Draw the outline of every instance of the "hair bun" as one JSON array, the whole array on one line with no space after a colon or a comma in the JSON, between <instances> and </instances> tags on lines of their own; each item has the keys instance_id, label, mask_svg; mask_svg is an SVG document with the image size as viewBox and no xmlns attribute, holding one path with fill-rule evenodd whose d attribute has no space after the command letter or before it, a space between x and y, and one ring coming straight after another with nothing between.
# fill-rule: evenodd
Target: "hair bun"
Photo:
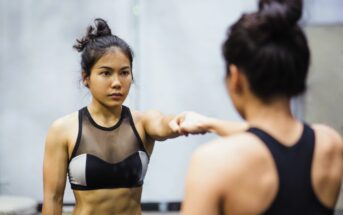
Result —
<instances>
[{"instance_id":1,"label":"hair bun","mask_svg":"<svg viewBox=\"0 0 343 215\"><path fill-rule=\"evenodd\" d=\"M92 32L89 31L90 35L94 36L94 38L103 36L107 36L112 35L111 30L108 25L106 21L100 18L98 18L94 20L95 25L95 29L92 29Z\"/></svg>"},{"instance_id":2,"label":"hair bun","mask_svg":"<svg viewBox=\"0 0 343 215\"><path fill-rule=\"evenodd\" d=\"M283 32L296 25L300 19L302 15L302 0L259 0L259 14L264 21L265 21L267 25L270 25L271 29L277 32Z\"/></svg>"},{"instance_id":3,"label":"hair bun","mask_svg":"<svg viewBox=\"0 0 343 215\"><path fill-rule=\"evenodd\" d=\"M94 21L94 28L93 26L89 26L87 29L87 34L83 38L79 39L76 40L76 44L73 46L78 52L82 52L87 45L90 41L95 39L99 37L108 36L112 35L111 30L108 25L106 21L100 18L96 18Z\"/></svg>"}]
</instances>

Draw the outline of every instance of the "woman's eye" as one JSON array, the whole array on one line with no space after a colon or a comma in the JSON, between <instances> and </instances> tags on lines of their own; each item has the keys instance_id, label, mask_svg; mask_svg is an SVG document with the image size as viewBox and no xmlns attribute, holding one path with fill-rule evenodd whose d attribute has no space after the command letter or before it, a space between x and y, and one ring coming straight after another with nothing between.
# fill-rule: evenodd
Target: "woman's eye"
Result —
<instances>
[{"instance_id":1,"label":"woman's eye","mask_svg":"<svg viewBox=\"0 0 343 215\"><path fill-rule=\"evenodd\" d=\"M126 76L130 74L129 71L123 71L122 70L121 75Z\"/></svg>"},{"instance_id":2,"label":"woman's eye","mask_svg":"<svg viewBox=\"0 0 343 215\"><path fill-rule=\"evenodd\" d=\"M108 76L111 74L109 71L105 71L101 73L101 75Z\"/></svg>"}]
</instances>

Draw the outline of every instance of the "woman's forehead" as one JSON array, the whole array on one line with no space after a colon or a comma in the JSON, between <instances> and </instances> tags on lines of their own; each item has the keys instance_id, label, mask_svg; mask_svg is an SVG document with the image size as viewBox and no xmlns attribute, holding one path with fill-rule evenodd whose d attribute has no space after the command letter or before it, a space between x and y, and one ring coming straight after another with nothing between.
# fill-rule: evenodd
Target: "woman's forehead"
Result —
<instances>
[{"instance_id":1,"label":"woman's forehead","mask_svg":"<svg viewBox=\"0 0 343 215\"><path fill-rule=\"evenodd\" d=\"M96 63L94 67L95 68L106 67L117 68L126 67L130 67L130 62L126 55L119 49L118 49L114 51L111 50L106 52Z\"/></svg>"}]
</instances>

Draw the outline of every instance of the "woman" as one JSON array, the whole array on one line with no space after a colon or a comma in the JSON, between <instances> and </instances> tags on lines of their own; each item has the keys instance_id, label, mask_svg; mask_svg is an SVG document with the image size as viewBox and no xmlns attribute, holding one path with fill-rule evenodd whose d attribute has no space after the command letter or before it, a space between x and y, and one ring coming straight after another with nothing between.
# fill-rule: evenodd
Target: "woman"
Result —
<instances>
[{"instance_id":1,"label":"woman","mask_svg":"<svg viewBox=\"0 0 343 215\"><path fill-rule=\"evenodd\" d=\"M118 37L111 34L111 30L103 19L95 19L95 28L90 26L86 36L78 41L74 47L83 54L81 62L83 83L90 90L92 97L91 103L77 112L72 113L55 121L49 129L46 141L44 161L44 195L43 214L61 214L62 210L63 197L67 173L73 190L76 202L73 214L113 214L128 215L141 214L140 201L143 182L150 156L152 152L155 140L161 141L179 136L179 132L174 132L168 125L173 117L164 115L156 111L149 111L145 112L133 111L123 105L128 94L133 80L132 67L133 56L130 48L126 42Z\"/></svg>"},{"instance_id":2,"label":"woman","mask_svg":"<svg viewBox=\"0 0 343 215\"><path fill-rule=\"evenodd\" d=\"M333 214L341 184L342 176L343 146L342 139L338 133L328 126L319 124L309 125L293 117L290 108L290 98L304 92L306 79L309 65L310 53L305 35L297 23L301 16L302 6L302 0L260 0L258 12L245 14L235 23L231 27L228 37L223 46L223 52L227 67L227 76L226 83L228 91L235 107L239 113L247 122L250 127L247 131L225 138L217 140L200 148L194 153L186 181L185 197L182 209L182 215L251 214L303 215L307 214L316 215ZM181 124L181 128L175 128L184 131L202 128L219 128L225 131L226 128L212 120L200 117L199 124L196 128L181 123L184 117L180 117L171 124Z\"/></svg>"}]
</instances>

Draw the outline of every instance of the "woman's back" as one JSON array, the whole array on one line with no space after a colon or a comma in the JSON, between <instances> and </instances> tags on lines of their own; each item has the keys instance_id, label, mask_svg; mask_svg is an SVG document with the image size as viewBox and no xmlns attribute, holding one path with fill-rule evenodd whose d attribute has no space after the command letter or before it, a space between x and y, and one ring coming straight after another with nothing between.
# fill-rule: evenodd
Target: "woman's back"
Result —
<instances>
[{"instance_id":1,"label":"woman's back","mask_svg":"<svg viewBox=\"0 0 343 215\"><path fill-rule=\"evenodd\" d=\"M253 127L259 127L264 129L251 129L247 132L230 137L217 140L212 144L205 145L196 151L191 162L191 168L187 179L185 201L183 209L183 214L297 214L333 214L333 208L336 203L342 178L343 145L340 136L332 129L323 125L315 125L311 127L303 126L299 121L297 126L287 126L280 124L280 130L276 125L257 124ZM281 148L283 152L279 155L276 163L268 144ZM282 168L288 167L282 170L286 175L281 175L281 180L276 166L281 164ZM289 150L293 151L292 158L287 158ZM272 138L274 142L267 140L266 144L261 138L265 139ZM204 205L201 207L192 207L195 205ZM313 145L313 155L310 149ZM306 169L309 164L310 168ZM290 144L292 142L297 144Z\"/></svg>"},{"instance_id":2,"label":"woman's back","mask_svg":"<svg viewBox=\"0 0 343 215\"><path fill-rule=\"evenodd\" d=\"M341 173L337 167L340 163L341 157L339 147L334 145L330 138L326 138L322 141L316 141L315 136L323 136L320 130L316 134L312 128L303 123L301 134L296 142L290 145L281 142L273 136L261 129L252 127L247 131L259 138L258 141L264 144L269 152L268 159L273 162L273 169L267 172L272 172L276 176L271 184L277 184L277 190L272 192L274 197L263 214L334 214L332 209L335 204L341 176ZM322 175L318 175L318 171L322 171L321 163L329 163L330 167L334 167L335 172L327 168L325 169L329 171L323 173ZM326 144L327 151L318 149L318 144ZM326 181L326 186L320 189L320 181ZM329 194L324 197L324 193ZM264 200L265 203L270 201ZM263 195L259 197L263 199ZM329 150L331 153L327 154ZM314 161L316 165L313 165Z\"/></svg>"}]
</instances>

